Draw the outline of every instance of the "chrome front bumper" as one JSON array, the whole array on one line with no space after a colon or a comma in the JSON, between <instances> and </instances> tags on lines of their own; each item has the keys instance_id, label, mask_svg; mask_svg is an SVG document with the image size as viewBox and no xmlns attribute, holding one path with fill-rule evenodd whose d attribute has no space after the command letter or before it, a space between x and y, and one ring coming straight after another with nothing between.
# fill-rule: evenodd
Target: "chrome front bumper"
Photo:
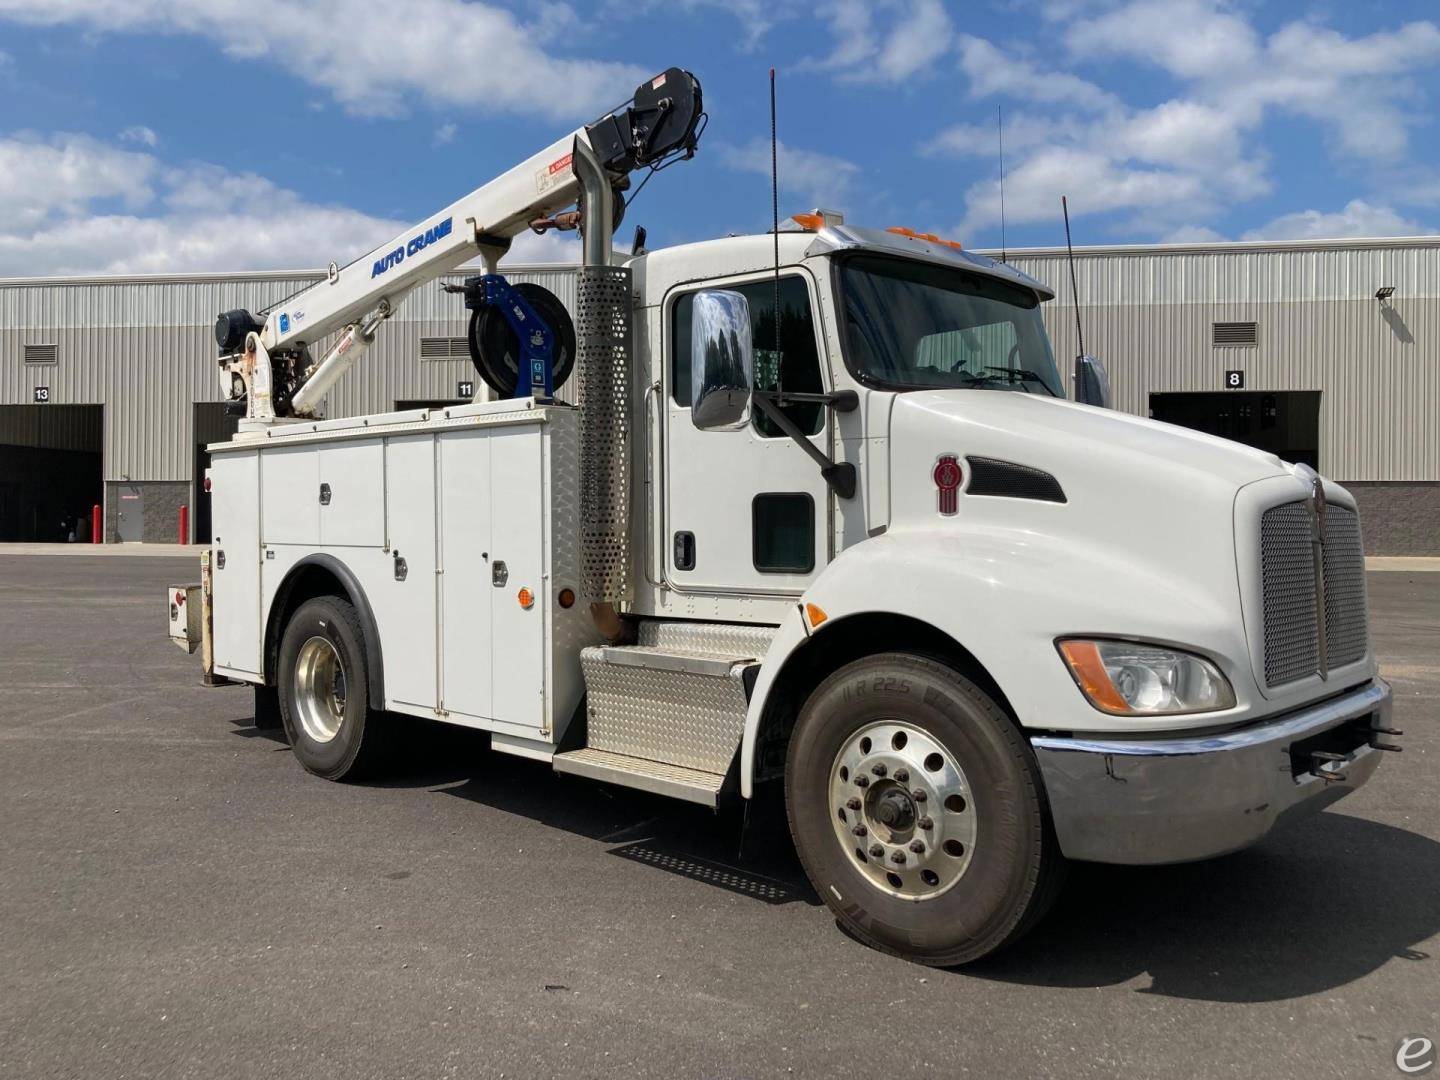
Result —
<instances>
[{"instance_id":1,"label":"chrome front bumper","mask_svg":"<svg viewBox=\"0 0 1440 1080\"><path fill-rule=\"evenodd\" d=\"M1060 848L1071 859L1124 864L1161 864L1209 858L1244 848L1262 839L1282 817L1316 811L1366 783L1382 754L1373 747L1381 733L1365 734L1365 729L1387 728L1392 698L1388 684L1378 678L1364 686L1300 711L1238 730L1212 735L1151 740L1045 736L1031 738L1047 791ZM1326 760L1337 752L1341 760Z\"/></svg>"}]
</instances>

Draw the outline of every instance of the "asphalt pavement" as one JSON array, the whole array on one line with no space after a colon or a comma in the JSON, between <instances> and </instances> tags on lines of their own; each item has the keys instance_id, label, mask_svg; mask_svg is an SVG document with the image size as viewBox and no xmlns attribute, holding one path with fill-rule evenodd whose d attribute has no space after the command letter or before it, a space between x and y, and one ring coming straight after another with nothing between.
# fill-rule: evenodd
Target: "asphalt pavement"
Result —
<instances>
[{"instance_id":1,"label":"asphalt pavement","mask_svg":"<svg viewBox=\"0 0 1440 1080\"><path fill-rule=\"evenodd\" d=\"M399 776L376 786L330 784L303 773L276 732L256 730L248 689L201 687L198 663L165 639L163 586L199 577L193 559L66 556L0 556L0 1077L346 1077L995 1077L1395 1077L1397 1044L1412 1033L1440 1041L1440 810L1433 770L1440 747L1440 574L1402 571L1369 575L1374 638L1405 735L1366 789L1246 852L1204 864L1160 869L1076 868L1053 914L1016 948L961 971L932 971L871 952L842 934L807 885L777 821L743 819L554 774L544 765L488 752L481 737L423 727Z\"/></svg>"}]
</instances>

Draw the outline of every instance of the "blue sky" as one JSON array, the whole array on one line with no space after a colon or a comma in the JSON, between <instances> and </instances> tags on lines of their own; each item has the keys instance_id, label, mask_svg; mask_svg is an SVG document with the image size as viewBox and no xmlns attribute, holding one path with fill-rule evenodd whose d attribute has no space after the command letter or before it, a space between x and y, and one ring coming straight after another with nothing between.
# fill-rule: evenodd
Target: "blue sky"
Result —
<instances>
[{"instance_id":1,"label":"blue sky","mask_svg":"<svg viewBox=\"0 0 1440 1080\"><path fill-rule=\"evenodd\" d=\"M1000 244L996 109L1005 112L1007 242L1012 248L1060 243L1059 194L1069 195L1077 243L1392 235L1440 231L1440 14L1434 0L1230 2L1226 0L852 0L597 0L591 3L427 0L0 0L0 275L314 267L363 252L625 98L645 75L676 64L700 76L711 121L696 159L656 178L633 207L620 236L645 223L653 246L764 228L769 218L767 68L779 68L783 213L827 204L866 224L914 226L984 248ZM521 242L516 259L563 259L573 250L555 236Z\"/></svg>"}]
</instances>

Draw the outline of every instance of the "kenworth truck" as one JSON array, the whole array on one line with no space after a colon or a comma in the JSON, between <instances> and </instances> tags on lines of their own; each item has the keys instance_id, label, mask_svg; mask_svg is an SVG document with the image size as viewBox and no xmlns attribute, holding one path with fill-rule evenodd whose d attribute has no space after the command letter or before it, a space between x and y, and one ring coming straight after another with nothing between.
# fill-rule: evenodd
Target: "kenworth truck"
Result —
<instances>
[{"instance_id":1,"label":"kenworth truck","mask_svg":"<svg viewBox=\"0 0 1440 1080\"><path fill-rule=\"evenodd\" d=\"M800 228L617 256L611 242L630 172L692 156L702 124L698 82L674 68L641 87L632 104L573 134L262 316L230 311L217 321L221 377L246 416L234 440L209 447L214 541L202 558L202 584L171 590L171 634L203 655L206 679L254 684L257 722L277 719L306 770L337 781L375 773L417 717L488 731L492 747L567 773L715 807L781 785L794 842L813 887L846 929L872 946L937 966L975 960L1021 935L1044 912L1068 859L1149 865L1214 857L1256 843L1284 818L1325 806L1367 781L1395 733L1369 641L1360 524L1352 497L1311 470L1234 443L1108 410L1098 364L1079 357L1070 401L1039 313L1053 293L1037 280L929 234L853 227L828 211L796 216ZM316 406L409 290L477 257L484 272L455 287L471 311L470 352L498 400L342 419L317 419ZM583 253L574 317L545 290L505 281L495 263L521 230L580 227ZM579 404L553 396L573 369Z\"/></svg>"}]
</instances>

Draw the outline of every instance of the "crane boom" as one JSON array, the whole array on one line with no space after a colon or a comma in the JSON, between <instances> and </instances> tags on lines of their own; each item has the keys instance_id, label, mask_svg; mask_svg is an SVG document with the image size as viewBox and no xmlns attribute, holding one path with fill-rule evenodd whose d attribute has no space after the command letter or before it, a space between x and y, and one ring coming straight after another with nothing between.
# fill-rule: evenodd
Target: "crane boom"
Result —
<instances>
[{"instance_id":1,"label":"crane boom","mask_svg":"<svg viewBox=\"0 0 1440 1080\"><path fill-rule=\"evenodd\" d=\"M673 67L641 85L628 105L576 130L342 268L332 263L325 279L289 297L259 318L245 311L224 312L215 323L223 383L233 398L246 399L246 420L263 425L282 415L307 415L374 340L375 332L412 290L479 256L490 274L516 235L580 201L581 213L562 216L563 226L582 228L586 263L608 261L613 228L612 200L632 170L694 155L703 115L699 82L688 72ZM340 333L320 360L311 359L310 344Z\"/></svg>"}]
</instances>

